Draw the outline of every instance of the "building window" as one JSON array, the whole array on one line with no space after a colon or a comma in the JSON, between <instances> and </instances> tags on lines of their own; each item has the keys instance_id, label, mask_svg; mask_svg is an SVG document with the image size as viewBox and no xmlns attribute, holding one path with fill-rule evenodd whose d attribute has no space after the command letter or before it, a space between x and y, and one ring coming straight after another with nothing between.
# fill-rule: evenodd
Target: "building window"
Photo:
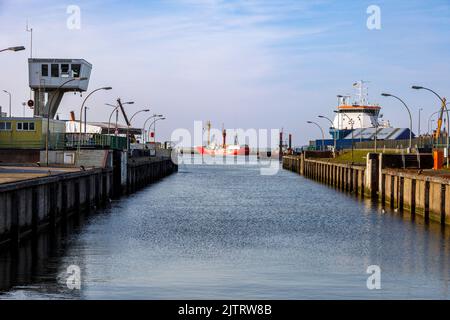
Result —
<instances>
[{"instance_id":1,"label":"building window","mask_svg":"<svg viewBox=\"0 0 450 320\"><path fill-rule=\"evenodd\" d=\"M69 64L61 64L61 76L63 76L68 77L69 75Z\"/></svg>"},{"instance_id":2,"label":"building window","mask_svg":"<svg viewBox=\"0 0 450 320\"><path fill-rule=\"evenodd\" d=\"M10 131L11 129L11 122L0 122L0 131Z\"/></svg>"},{"instance_id":3,"label":"building window","mask_svg":"<svg viewBox=\"0 0 450 320\"><path fill-rule=\"evenodd\" d=\"M34 131L35 129L35 123L33 122L17 122L17 131Z\"/></svg>"},{"instance_id":4,"label":"building window","mask_svg":"<svg viewBox=\"0 0 450 320\"><path fill-rule=\"evenodd\" d=\"M76 78L80 77L81 67L81 65L79 64L72 64L71 67L72 73L72 77Z\"/></svg>"},{"instance_id":5,"label":"building window","mask_svg":"<svg viewBox=\"0 0 450 320\"><path fill-rule=\"evenodd\" d=\"M48 64L42 64L41 67L41 73L42 77L48 77Z\"/></svg>"},{"instance_id":6,"label":"building window","mask_svg":"<svg viewBox=\"0 0 450 320\"><path fill-rule=\"evenodd\" d=\"M59 77L59 65L57 64L52 64L51 67L51 76L54 77Z\"/></svg>"}]
</instances>

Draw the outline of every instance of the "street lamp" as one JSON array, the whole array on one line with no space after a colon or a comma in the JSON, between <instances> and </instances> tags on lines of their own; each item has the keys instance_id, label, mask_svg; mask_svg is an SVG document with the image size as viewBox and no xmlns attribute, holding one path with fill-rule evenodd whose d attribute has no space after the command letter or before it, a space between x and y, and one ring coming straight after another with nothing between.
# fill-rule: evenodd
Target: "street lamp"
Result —
<instances>
[{"instance_id":1,"label":"street lamp","mask_svg":"<svg viewBox=\"0 0 450 320\"><path fill-rule=\"evenodd\" d=\"M87 130L87 110L90 108L86 106L84 108L84 134L86 134Z\"/></svg>"},{"instance_id":2,"label":"street lamp","mask_svg":"<svg viewBox=\"0 0 450 320\"><path fill-rule=\"evenodd\" d=\"M89 97L95 93L95 92L103 90L110 90L113 88L111 87L103 87L96 89L89 93L83 101L83 102L80 109L80 129L79 127L80 139L81 137L82 128L81 130L82 123L82 119L83 109L85 104Z\"/></svg>"},{"instance_id":3,"label":"street lamp","mask_svg":"<svg viewBox=\"0 0 450 320\"><path fill-rule=\"evenodd\" d=\"M324 144L325 144L324 142L325 138L323 129L322 128L318 123L311 121L307 121L308 124L313 124L317 126L320 130L322 134L322 152L324 149Z\"/></svg>"},{"instance_id":4,"label":"street lamp","mask_svg":"<svg viewBox=\"0 0 450 320\"><path fill-rule=\"evenodd\" d=\"M16 47L11 47L3 49L0 50L0 52L7 51L11 51L15 52L25 50L25 47L23 46L14 46Z\"/></svg>"},{"instance_id":5,"label":"street lamp","mask_svg":"<svg viewBox=\"0 0 450 320\"><path fill-rule=\"evenodd\" d=\"M447 121L447 135L446 148L447 168L449 165L449 160L448 153L450 141L449 138L449 131L450 127L449 118L449 111L448 113L446 98L444 97L445 98L442 97L433 90L422 86L412 86L412 89L419 90L425 90L430 92L434 94L441 102L441 115L438 120L438 129L436 133L436 137L438 137L442 122L442 114L444 110L446 111Z\"/></svg>"},{"instance_id":6,"label":"street lamp","mask_svg":"<svg viewBox=\"0 0 450 320\"><path fill-rule=\"evenodd\" d=\"M11 97L12 97L11 93L6 90L3 90L4 93L8 94L9 98L9 115L10 119L12 117L11 108Z\"/></svg>"},{"instance_id":7,"label":"street lamp","mask_svg":"<svg viewBox=\"0 0 450 320\"><path fill-rule=\"evenodd\" d=\"M113 88L111 87L102 87L97 89L96 89L89 93L83 101L83 102L80 109L80 115L79 122L80 126L79 131L79 137L77 155L78 155L77 159L79 162L79 157L81 144L82 126L82 115L84 106L89 97L95 93L95 92L103 90L110 90Z\"/></svg>"},{"instance_id":8,"label":"street lamp","mask_svg":"<svg viewBox=\"0 0 450 320\"><path fill-rule=\"evenodd\" d=\"M382 93L382 96L387 97L392 97L398 100L404 105L408 112L410 120L410 127L409 142L409 146L408 153L411 152L412 144L412 127L413 123L412 120L412 116L409 108L405 102L403 100L396 96L388 93Z\"/></svg>"},{"instance_id":9,"label":"street lamp","mask_svg":"<svg viewBox=\"0 0 450 320\"><path fill-rule=\"evenodd\" d=\"M129 124L127 126L127 150L129 151L130 147L129 149L130 142L129 135L129 129L133 119L137 114L144 112L148 112L151 110L147 109L142 109L144 110L140 110L134 113L131 118L130 117Z\"/></svg>"},{"instance_id":10,"label":"street lamp","mask_svg":"<svg viewBox=\"0 0 450 320\"><path fill-rule=\"evenodd\" d=\"M419 108L418 111L418 135L420 139L421 129L421 111L423 111L423 108Z\"/></svg>"},{"instance_id":11,"label":"street lamp","mask_svg":"<svg viewBox=\"0 0 450 320\"><path fill-rule=\"evenodd\" d=\"M161 114L159 115L155 114L151 116L152 117L147 118L145 122L144 121L143 130L144 137L143 139L145 145L146 140L145 127L148 121L154 118L159 117L163 117L163 115Z\"/></svg>"},{"instance_id":12,"label":"street lamp","mask_svg":"<svg viewBox=\"0 0 450 320\"><path fill-rule=\"evenodd\" d=\"M359 131L360 138L360 142L362 142L362 130L363 126L362 124L362 120L359 114L357 117L360 123L360 133Z\"/></svg>"},{"instance_id":13,"label":"street lamp","mask_svg":"<svg viewBox=\"0 0 450 320\"><path fill-rule=\"evenodd\" d=\"M352 135L351 139L351 143L352 147L351 150L352 158L352 162L354 162L354 120L348 116L345 112L339 112L335 110L334 112L340 114L344 115L345 116L349 119L348 122L350 124L351 128L351 135Z\"/></svg>"},{"instance_id":14,"label":"street lamp","mask_svg":"<svg viewBox=\"0 0 450 320\"><path fill-rule=\"evenodd\" d=\"M149 126L149 131L151 130L151 126L154 125L154 142L156 146L156 136L155 132L156 128L156 122L160 120L164 120L167 118L163 117L161 118L156 118Z\"/></svg>"},{"instance_id":15,"label":"street lamp","mask_svg":"<svg viewBox=\"0 0 450 320\"><path fill-rule=\"evenodd\" d=\"M148 112L151 110L149 109L143 109L141 110L140 110L134 113L130 119L129 123L130 121L130 125L132 121L135 116L140 113L144 112Z\"/></svg>"},{"instance_id":16,"label":"street lamp","mask_svg":"<svg viewBox=\"0 0 450 320\"><path fill-rule=\"evenodd\" d=\"M333 121L329 118L325 116L321 115L320 115L317 117L328 120L331 124L331 127L334 131L333 135L334 143L334 153L336 150L336 127L335 129Z\"/></svg>"},{"instance_id":17,"label":"street lamp","mask_svg":"<svg viewBox=\"0 0 450 320\"><path fill-rule=\"evenodd\" d=\"M46 146L46 162L47 168L49 165L49 146L50 126L50 108L52 104L54 98L57 94L59 90L67 84L73 81L83 81L89 79L86 77L82 77L80 78L73 78L66 81L59 86L54 92L47 103L48 104L47 117L47 125Z\"/></svg>"},{"instance_id":18,"label":"street lamp","mask_svg":"<svg viewBox=\"0 0 450 320\"><path fill-rule=\"evenodd\" d=\"M107 103L105 103L105 105L110 106L114 108L109 117L108 124L108 129L107 133L109 136L110 132L110 124L112 115L116 112L116 130L117 128L118 109L119 107L118 105L114 105ZM123 105L131 105L135 103L132 101L128 102L125 102L121 104Z\"/></svg>"}]
</instances>

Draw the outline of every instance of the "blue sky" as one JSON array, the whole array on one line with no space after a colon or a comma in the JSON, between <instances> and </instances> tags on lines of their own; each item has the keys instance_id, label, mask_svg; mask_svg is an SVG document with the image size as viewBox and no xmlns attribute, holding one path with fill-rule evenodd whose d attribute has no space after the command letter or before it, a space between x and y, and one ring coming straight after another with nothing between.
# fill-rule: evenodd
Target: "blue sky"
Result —
<instances>
[{"instance_id":1,"label":"blue sky","mask_svg":"<svg viewBox=\"0 0 450 320\"><path fill-rule=\"evenodd\" d=\"M427 126L426 118L440 106L432 95L408 89L413 83L428 86L445 95L450 95L450 4L448 0L422 1L328 1L279 1L255 0L243 1L193 0L137 1L58 1L0 0L0 47L23 44L29 47L29 35L24 31L27 18L34 30L34 56L39 57L65 57L84 58L94 65L90 89L110 84L114 90L94 96L88 116L91 120L105 120L110 110L104 103L113 101L118 97L137 101L131 112L148 105L153 111L167 115L168 120L158 126L159 136L168 139L175 128L193 128L193 120L211 120L216 127L243 128L281 128L293 134L295 144L300 145L320 136L318 130L307 125L306 120L318 120L326 127L327 123L316 118L319 113L332 117L337 94L352 93L352 82L363 79L369 81L369 100L382 105L384 117L395 126L406 127L409 122L401 105L379 95L386 90L404 98L413 110L415 132L417 128L417 109L423 107L422 132ZM13 92L13 114L22 115L21 102L28 99L26 60L30 52L2 54L0 61L1 70L0 87ZM74 4L81 8L81 30L68 30L66 7ZM377 4L381 9L381 30L368 30L366 8ZM60 111L62 118L67 118L70 110L78 109L82 99L71 95L64 98ZM0 105L6 107L8 98L0 95ZM139 126L143 118L135 120Z\"/></svg>"}]
</instances>

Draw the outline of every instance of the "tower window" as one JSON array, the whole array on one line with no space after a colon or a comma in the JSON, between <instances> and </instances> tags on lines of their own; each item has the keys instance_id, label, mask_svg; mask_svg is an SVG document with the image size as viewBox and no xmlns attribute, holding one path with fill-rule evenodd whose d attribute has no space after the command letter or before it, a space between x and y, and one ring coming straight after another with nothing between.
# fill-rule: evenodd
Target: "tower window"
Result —
<instances>
[{"instance_id":1,"label":"tower window","mask_svg":"<svg viewBox=\"0 0 450 320\"><path fill-rule=\"evenodd\" d=\"M81 65L79 64L72 64L71 67L72 73L72 77L76 78L80 77L81 69Z\"/></svg>"},{"instance_id":2,"label":"tower window","mask_svg":"<svg viewBox=\"0 0 450 320\"><path fill-rule=\"evenodd\" d=\"M44 77L48 77L48 64L42 64L41 67L41 76Z\"/></svg>"},{"instance_id":3,"label":"tower window","mask_svg":"<svg viewBox=\"0 0 450 320\"><path fill-rule=\"evenodd\" d=\"M68 76L69 76L69 64L61 64L61 75Z\"/></svg>"},{"instance_id":4,"label":"tower window","mask_svg":"<svg viewBox=\"0 0 450 320\"><path fill-rule=\"evenodd\" d=\"M59 77L59 65L57 64L52 64L51 67L51 76L54 77Z\"/></svg>"}]
</instances>

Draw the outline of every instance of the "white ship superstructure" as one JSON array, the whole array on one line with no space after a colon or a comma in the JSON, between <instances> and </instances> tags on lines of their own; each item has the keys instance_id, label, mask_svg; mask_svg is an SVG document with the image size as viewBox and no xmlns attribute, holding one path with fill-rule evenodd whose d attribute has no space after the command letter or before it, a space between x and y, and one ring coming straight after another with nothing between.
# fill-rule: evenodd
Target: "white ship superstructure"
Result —
<instances>
[{"instance_id":1,"label":"white ship superstructure","mask_svg":"<svg viewBox=\"0 0 450 320\"><path fill-rule=\"evenodd\" d=\"M383 128L390 127L390 122L380 121L380 113L381 107L378 105L369 103L367 89L364 81L358 81L353 85L357 90L357 95L353 102L350 101L351 97L350 95L344 96L338 96L338 106L336 112L335 110L336 115L333 122L334 129L338 131L345 130L373 128Z\"/></svg>"}]
</instances>

